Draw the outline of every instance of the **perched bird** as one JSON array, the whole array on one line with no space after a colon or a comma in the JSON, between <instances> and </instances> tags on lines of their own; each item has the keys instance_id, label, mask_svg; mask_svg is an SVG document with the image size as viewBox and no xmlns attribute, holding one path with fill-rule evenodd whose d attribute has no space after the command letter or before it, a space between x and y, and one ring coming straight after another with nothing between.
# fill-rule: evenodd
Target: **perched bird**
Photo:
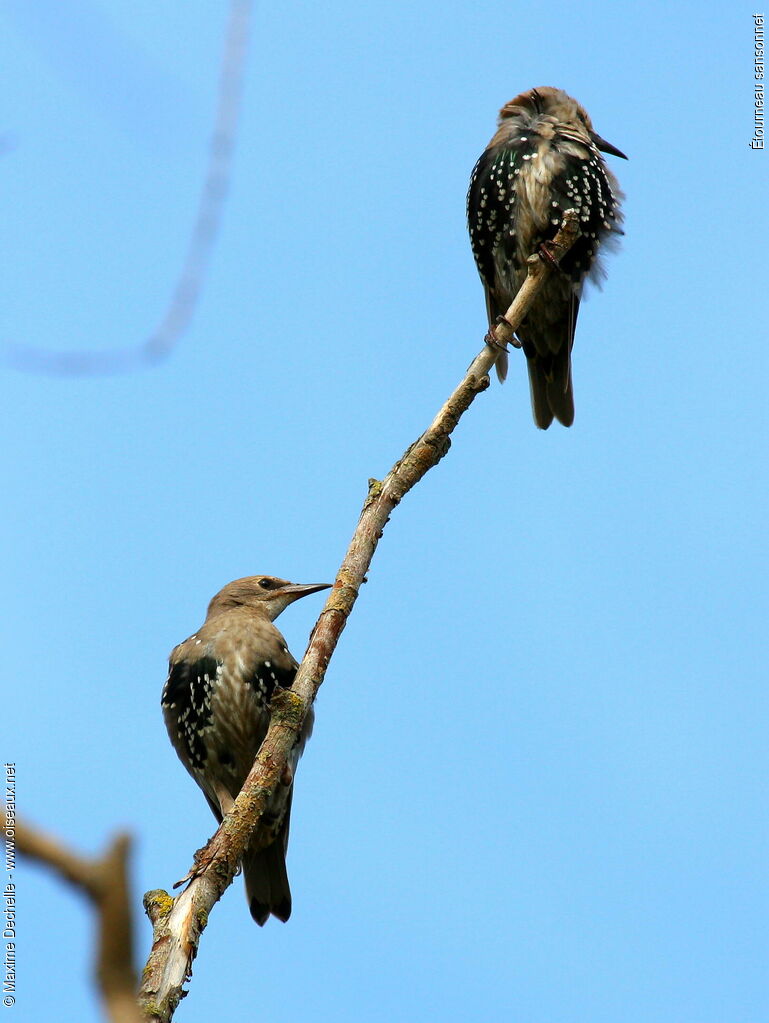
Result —
<instances>
[{"instance_id":1,"label":"perched bird","mask_svg":"<svg viewBox=\"0 0 769 1023\"><path fill-rule=\"evenodd\" d=\"M594 132L589 115L579 103L560 89L540 87L518 95L500 110L497 131L473 170L467 200L468 223L474 257L484 286L490 329L504 315L527 275L527 257L540 250L547 259L547 244L559 230L564 212L573 208L579 213L580 236L545 282L517 334L527 359L533 415L538 428L547 429L555 416L565 427L573 423L574 413L570 355L585 276L600 277L602 270L597 261L599 246L614 234L620 234L622 193L600 152L626 159L625 155ZM502 352L496 366L501 380L505 377L506 355Z\"/></svg>"},{"instance_id":2,"label":"perched bird","mask_svg":"<svg viewBox=\"0 0 769 1023\"><path fill-rule=\"evenodd\" d=\"M202 790L218 822L230 810L252 766L270 723L270 700L276 686L287 688L292 684L298 665L273 621L289 604L330 584L295 584L268 575L235 579L214 596L209 605L206 619L199 631L174 648L169 659L169 674L162 693L161 703L166 727L178 757ZM273 835L269 845L257 850L247 849L242 862L247 898L252 917L262 926L271 914L284 921L291 915L291 897L285 863L294 772L314 722L311 707L298 742L292 753L287 774L270 801L263 819Z\"/></svg>"}]
</instances>

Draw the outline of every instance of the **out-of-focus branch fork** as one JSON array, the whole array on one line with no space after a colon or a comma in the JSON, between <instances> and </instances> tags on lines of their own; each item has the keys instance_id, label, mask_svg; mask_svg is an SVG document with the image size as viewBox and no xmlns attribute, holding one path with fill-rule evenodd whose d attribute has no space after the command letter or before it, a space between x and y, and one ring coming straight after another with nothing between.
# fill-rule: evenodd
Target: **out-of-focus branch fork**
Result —
<instances>
[{"instance_id":1,"label":"out-of-focus branch fork","mask_svg":"<svg viewBox=\"0 0 769 1023\"><path fill-rule=\"evenodd\" d=\"M118 834L101 858L88 858L73 852L56 839L19 820L16 826L16 845L20 854L45 866L66 883L85 895L93 906L97 920L95 979L110 1023L140 1023L141 1017L136 1000L137 979L133 962L133 927L128 877L129 835Z\"/></svg>"}]
</instances>

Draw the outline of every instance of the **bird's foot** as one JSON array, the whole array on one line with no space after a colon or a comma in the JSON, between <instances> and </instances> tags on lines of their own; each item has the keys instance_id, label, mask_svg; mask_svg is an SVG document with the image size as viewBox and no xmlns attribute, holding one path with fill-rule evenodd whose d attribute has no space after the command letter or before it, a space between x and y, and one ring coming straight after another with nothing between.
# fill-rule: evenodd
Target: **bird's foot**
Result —
<instances>
[{"instance_id":1,"label":"bird's foot","mask_svg":"<svg viewBox=\"0 0 769 1023\"><path fill-rule=\"evenodd\" d=\"M486 333L485 342L492 347L507 352L507 343L498 340L493 329L491 329ZM501 315L496 318L495 325L503 325L511 330L511 325L505 316ZM521 343L513 333L509 340L509 344L516 348L521 348Z\"/></svg>"},{"instance_id":2,"label":"bird's foot","mask_svg":"<svg viewBox=\"0 0 769 1023\"><path fill-rule=\"evenodd\" d=\"M195 875L192 870L186 875L181 879L175 882L172 886L172 890L175 890L184 885L188 882L193 880Z\"/></svg>"},{"instance_id":3,"label":"bird's foot","mask_svg":"<svg viewBox=\"0 0 769 1023\"><path fill-rule=\"evenodd\" d=\"M545 264L549 266L553 270L560 273L564 273L555 257L552 244L548 241L544 241L539 245L538 254Z\"/></svg>"},{"instance_id":4,"label":"bird's foot","mask_svg":"<svg viewBox=\"0 0 769 1023\"><path fill-rule=\"evenodd\" d=\"M203 872L213 859L213 855L209 851L211 840L193 854L193 865L185 876L173 884L174 890L192 881L199 876Z\"/></svg>"}]
</instances>

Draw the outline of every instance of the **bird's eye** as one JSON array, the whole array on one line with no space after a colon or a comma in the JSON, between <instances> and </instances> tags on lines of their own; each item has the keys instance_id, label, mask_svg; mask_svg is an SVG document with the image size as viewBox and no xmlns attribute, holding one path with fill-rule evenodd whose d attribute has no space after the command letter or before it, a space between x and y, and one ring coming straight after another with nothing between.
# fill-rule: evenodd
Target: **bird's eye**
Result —
<instances>
[{"instance_id":1,"label":"bird's eye","mask_svg":"<svg viewBox=\"0 0 769 1023\"><path fill-rule=\"evenodd\" d=\"M273 585L271 579L267 578L263 578L259 580L258 585L265 589L271 589Z\"/></svg>"}]
</instances>

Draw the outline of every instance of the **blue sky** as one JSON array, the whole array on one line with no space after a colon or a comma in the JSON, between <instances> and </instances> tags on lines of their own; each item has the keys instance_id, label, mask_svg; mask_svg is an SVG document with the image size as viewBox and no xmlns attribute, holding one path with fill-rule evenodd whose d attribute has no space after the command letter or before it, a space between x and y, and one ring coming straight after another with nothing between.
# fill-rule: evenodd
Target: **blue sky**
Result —
<instances>
[{"instance_id":1,"label":"blue sky","mask_svg":"<svg viewBox=\"0 0 769 1023\"><path fill-rule=\"evenodd\" d=\"M84 379L27 373L4 365L6 758L17 762L20 807L33 820L84 851L99 851L118 828L133 831L135 896L178 879L214 826L207 807L168 745L158 707L168 651L201 623L209 597L231 578L263 571L301 581L333 580L371 477L382 475L428 422L482 344L485 308L463 221L466 184L503 103L531 85L560 85L586 105L599 132L631 157L611 164L626 191L626 236L603 288L582 305L574 355L576 425L534 429L521 355L463 419L449 455L396 510L318 699L316 729L298 774L289 858L295 913L288 924L252 925L238 879L212 916L179 1021L281 1018L301 1023L513 1019L533 1023L752 1023L767 1016L766 489L766 152L752 152L752 9L665 5L392 2L380 4L257 5L230 193L206 285L189 332L165 363L133 373ZM205 169L227 5L13 0L2 15L3 342L56 350L121 348L144 341L163 314L182 262ZM21 871L17 1019L100 1019L89 982L90 916L75 896L33 868ZM298 656L321 604L314 596L288 610L279 623ZM138 916L137 957L143 962L150 932Z\"/></svg>"}]
</instances>

